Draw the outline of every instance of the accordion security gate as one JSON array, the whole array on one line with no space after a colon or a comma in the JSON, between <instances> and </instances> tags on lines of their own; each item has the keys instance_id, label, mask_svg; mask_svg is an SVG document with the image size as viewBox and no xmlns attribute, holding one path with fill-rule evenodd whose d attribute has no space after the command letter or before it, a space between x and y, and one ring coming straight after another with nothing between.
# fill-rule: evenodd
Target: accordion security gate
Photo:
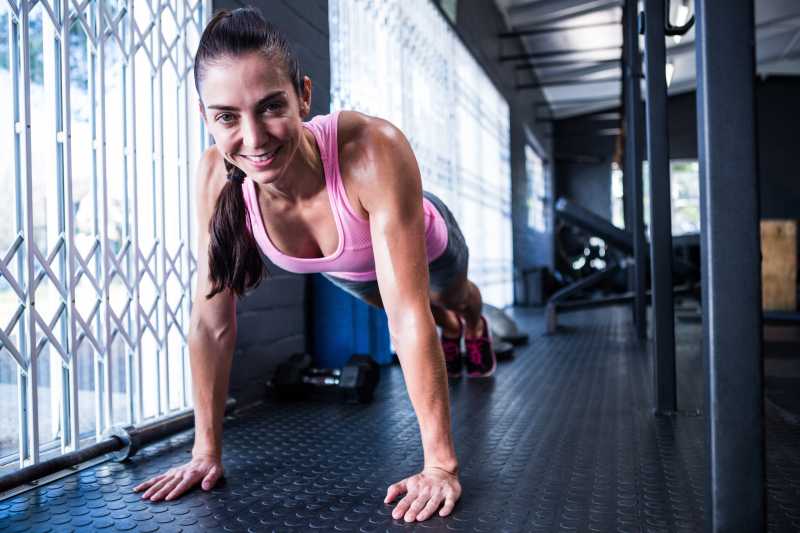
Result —
<instances>
[{"instance_id":1,"label":"accordion security gate","mask_svg":"<svg viewBox=\"0 0 800 533\"><path fill-rule=\"evenodd\" d=\"M113 424L135 424L180 410L190 404L186 342L194 271L193 168L207 142L192 81L192 57L210 6L201 0L141 1L73 0L3 1L0 10L3 26L0 98L4 103L0 125L2 146L10 148L0 164L0 181L13 199L0 232L0 371L13 382L1 386L16 391L16 402L8 393L0 398L0 409L15 422L16 435L0 434L0 467L27 466L98 439Z\"/></svg>"}]
</instances>

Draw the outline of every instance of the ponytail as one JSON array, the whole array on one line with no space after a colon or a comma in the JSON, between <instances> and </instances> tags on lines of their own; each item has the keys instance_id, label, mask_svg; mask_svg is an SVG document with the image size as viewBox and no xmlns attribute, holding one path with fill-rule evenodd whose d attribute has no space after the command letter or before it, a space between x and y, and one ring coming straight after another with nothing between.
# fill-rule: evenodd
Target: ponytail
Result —
<instances>
[{"instance_id":1,"label":"ponytail","mask_svg":"<svg viewBox=\"0 0 800 533\"><path fill-rule=\"evenodd\" d=\"M208 255L209 275L212 285L208 298L228 288L240 296L249 288L256 286L264 276L265 270L256 242L247 223L247 215L242 192L244 173L226 160L228 179L219 196L208 228L210 236ZM200 39L194 61L194 78L198 96L209 66L218 61L223 61L256 51L268 57L278 57L298 96L302 94L302 79L300 66L295 53L289 45L282 33L265 20L258 9L250 6L231 10L222 10L215 14L205 27Z\"/></svg>"},{"instance_id":2,"label":"ponytail","mask_svg":"<svg viewBox=\"0 0 800 533\"><path fill-rule=\"evenodd\" d=\"M243 197L243 188L244 173L226 160L225 164L228 171L228 179L217 200L213 214L209 223L209 248L208 252L209 274L211 282L211 292L205 296L210 298L227 288L231 289L236 296L241 296L248 289L257 286L266 272L257 245L247 222L247 212Z\"/></svg>"}]
</instances>

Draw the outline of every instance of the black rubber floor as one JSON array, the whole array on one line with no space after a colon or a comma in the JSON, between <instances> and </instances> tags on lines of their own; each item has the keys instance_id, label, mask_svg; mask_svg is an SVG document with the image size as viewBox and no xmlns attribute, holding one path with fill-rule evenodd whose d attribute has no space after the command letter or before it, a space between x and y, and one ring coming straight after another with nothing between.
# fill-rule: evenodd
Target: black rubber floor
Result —
<instances>
[{"instance_id":1,"label":"black rubber floor","mask_svg":"<svg viewBox=\"0 0 800 533\"><path fill-rule=\"evenodd\" d=\"M511 532L594 531L694 532L703 530L704 452L704 423L700 409L700 324L680 324L677 342L682 415L661 419L650 414L650 375L645 352L634 342L627 308L565 315L565 332L544 338L540 312L519 310L516 315L531 336L531 345L517 349L516 359L500 364L493 380L452 382L453 423L462 472L463 497L452 516L409 525L391 519L391 507L382 503L388 484L419 471L421 460L418 428L398 367L385 368L376 402L368 407L321 404L262 405L225 422L225 482L210 492L196 490L173 502L146 503L130 490L139 482L187 459L192 442L191 431L145 449L125 465L108 462L0 502L0 531L160 531L373 531L414 530ZM800 531L800 427L767 410L770 531Z\"/></svg>"}]
</instances>

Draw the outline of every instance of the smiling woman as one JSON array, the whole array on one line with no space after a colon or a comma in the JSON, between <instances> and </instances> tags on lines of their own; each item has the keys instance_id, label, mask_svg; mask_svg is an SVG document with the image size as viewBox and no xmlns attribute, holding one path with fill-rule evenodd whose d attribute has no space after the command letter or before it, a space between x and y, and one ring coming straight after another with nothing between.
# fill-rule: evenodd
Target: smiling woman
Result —
<instances>
[{"instance_id":1,"label":"smiling woman","mask_svg":"<svg viewBox=\"0 0 800 533\"><path fill-rule=\"evenodd\" d=\"M216 144L203 156L198 177L198 282L189 341L195 400L196 434L192 461L135 487L151 500L176 498L197 482L209 490L221 476L221 418L236 330L235 298L259 283L265 274L261 254L283 269L294 273L321 273L338 286L370 304L385 309L392 340L404 371L407 389L419 422L425 462L422 471L388 487L385 503L404 495L393 511L393 517L413 521L451 513L462 491L451 430L447 377L460 377L464 366L468 377L487 378L497 368L488 323L481 314L482 296L477 286L467 278L469 251L456 219L439 197L423 190L420 170L410 144L403 132L386 120L346 110L310 118L312 81L301 73L297 59L284 37L253 8L218 12L207 25L198 48L194 67L200 114ZM462 361L460 345L463 336L467 357ZM443 334L437 339L436 324Z\"/></svg>"},{"instance_id":2,"label":"smiling woman","mask_svg":"<svg viewBox=\"0 0 800 533\"><path fill-rule=\"evenodd\" d=\"M278 173L275 158L280 146L266 147L263 142L273 142L263 136L264 130L255 124L267 117L284 117L288 107L303 91L299 63L285 39L254 11L262 25L254 24L244 16L234 16L224 11L217 14L207 25L197 51L194 64L195 84L198 94L205 94L199 103L201 114L224 157L229 179L221 191L210 227L209 260L210 276L213 283L209 297L228 287L241 295L247 287L257 284L264 274L264 266L242 216L244 205L240 187L244 174L236 165L258 172ZM278 124L270 136L286 141L297 137L298 127L291 131L291 122L270 120L268 124ZM293 99L285 88L270 91L265 97L261 95L271 82L290 86ZM231 80L241 80L237 93L227 91ZM264 60L270 64L270 69L257 68ZM276 79L263 79L265 73ZM239 101L231 102L234 93ZM225 61L235 57L237 61ZM201 93L201 84L206 90Z\"/></svg>"}]
</instances>

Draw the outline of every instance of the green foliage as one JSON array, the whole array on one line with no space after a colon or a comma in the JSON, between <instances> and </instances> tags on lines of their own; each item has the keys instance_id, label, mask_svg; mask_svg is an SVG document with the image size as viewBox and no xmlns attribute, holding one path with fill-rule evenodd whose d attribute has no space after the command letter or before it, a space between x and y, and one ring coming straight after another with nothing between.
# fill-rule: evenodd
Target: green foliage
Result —
<instances>
[{"instance_id":1,"label":"green foliage","mask_svg":"<svg viewBox=\"0 0 800 533\"><path fill-rule=\"evenodd\" d=\"M70 73L72 82L83 86L87 85L87 39L82 29L78 24L74 24L70 29L69 35L70 39ZM29 22L31 82L42 84L44 79L43 64L43 45L42 22L41 17L32 17ZM1 13L0 18L0 68L9 69L10 56L9 13Z\"/></svg>"},{"instance_id":2,"label":"green foliage","mask_svg":"<svg viewBox=\"0 0 800 533\"><path fill-rule=\"evenodd\" d=\"M8 39L8 25L9 17L8 13L2 13L0 16L0 68L8 69L9 56Z\"/></svg>"}]
</instances>

